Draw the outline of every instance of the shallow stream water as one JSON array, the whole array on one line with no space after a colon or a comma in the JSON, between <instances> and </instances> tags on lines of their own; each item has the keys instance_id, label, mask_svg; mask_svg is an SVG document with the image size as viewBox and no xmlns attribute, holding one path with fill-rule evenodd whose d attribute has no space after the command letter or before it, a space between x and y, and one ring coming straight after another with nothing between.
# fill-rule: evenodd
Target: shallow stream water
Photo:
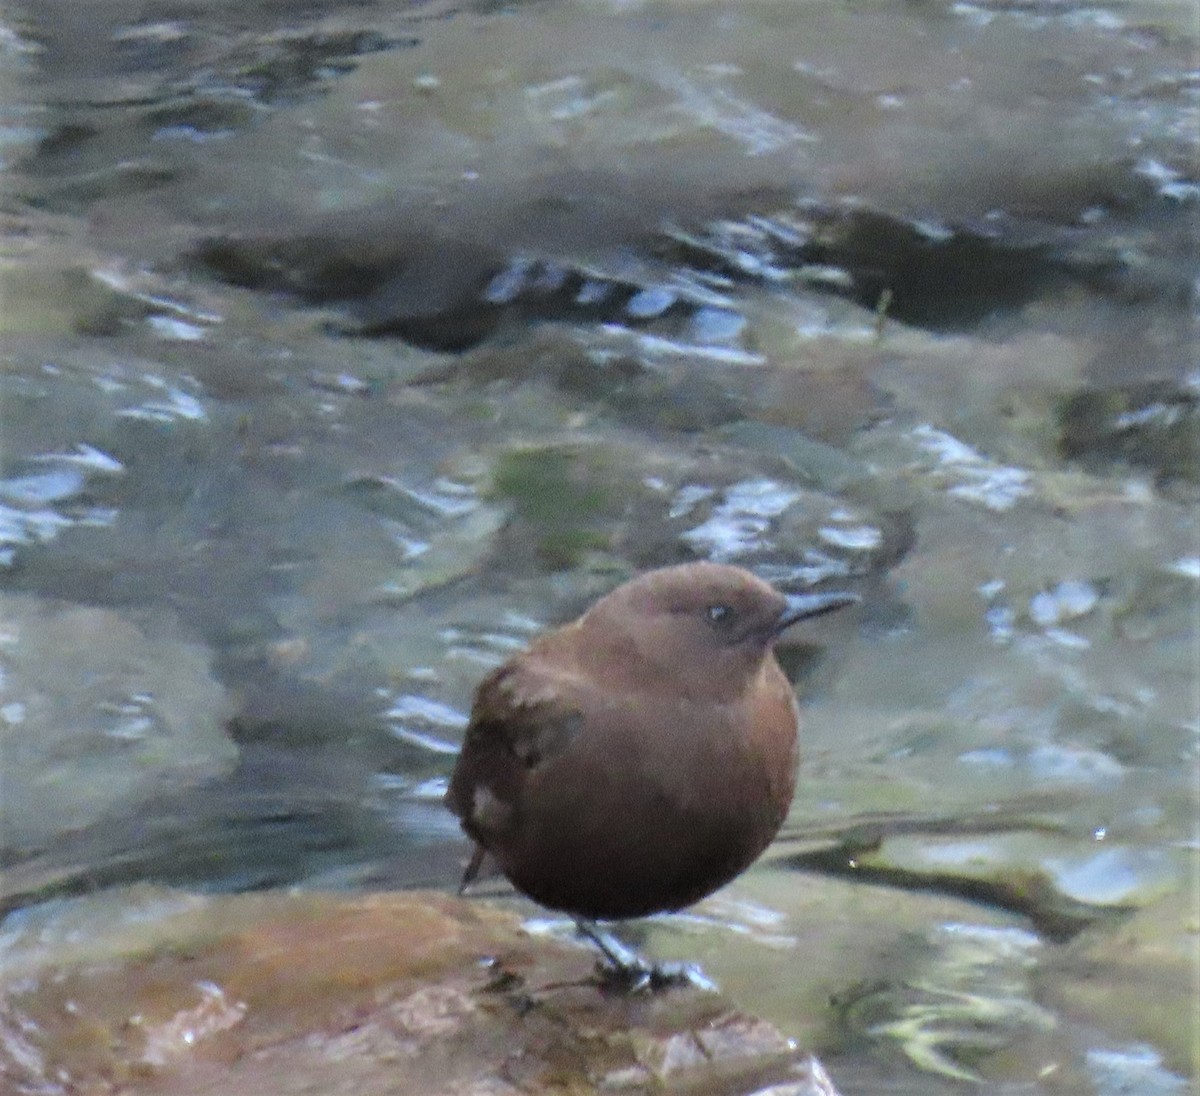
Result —
<instances>
[{"instance_id":1,"label":"shallow stream water","mask_svg":"<svg viewBox=\"0 0 1200 1096\"><path fill-rule=\"evenodd\" d=\"M1194 2L896 3L274 3L40 0L9 6L0 23L0 150L6 170L0 286L0 774L6 948L23 948L82 893L133 882L212 890L454 885L463 849L440 799L477 679L530 638L637 570L699 557L740 563L787 589L839 586L862 593L862 608L810 626L779 652L806 703L800 786L786 830L760 867L694 911L633 929L657 955L699 959L736 1001L820 1052L844 1093L1177 1093L1196 1085L1200 716L1200 368L1196 356L1200 29Z\"/></svg>"}]
</instances>

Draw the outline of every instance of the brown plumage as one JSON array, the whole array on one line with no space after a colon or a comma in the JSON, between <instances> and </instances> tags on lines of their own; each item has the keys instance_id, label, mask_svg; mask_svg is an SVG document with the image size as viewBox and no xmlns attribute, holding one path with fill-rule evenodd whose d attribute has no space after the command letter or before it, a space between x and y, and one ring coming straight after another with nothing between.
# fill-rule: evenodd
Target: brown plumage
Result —
<instances>
[{"instance_id":1,"label":"brown plumage","mask_svg":"<svg viewBox=\"0 0 1200 1096\"><path fill-rule=\"evenodd\" d=\"M786 597L744 569L709 563L695 563L649 572L613 590L574 622L542 636L482 681L445 801L478 846L463 883L472 879L486 849L516 888L543 905L587 919L631 918L690 905L736 877L762 853L782 824L792 798L796 772L798 715L793 691L773 655L773 641L789 624L858 600L847 593Z\"/></svg>"}]
</instances>

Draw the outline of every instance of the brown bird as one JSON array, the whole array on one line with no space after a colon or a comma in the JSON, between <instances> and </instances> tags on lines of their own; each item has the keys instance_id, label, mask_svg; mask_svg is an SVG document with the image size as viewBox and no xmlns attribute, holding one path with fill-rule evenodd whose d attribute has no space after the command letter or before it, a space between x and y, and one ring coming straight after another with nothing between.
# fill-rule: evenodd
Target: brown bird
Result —
<instances>
[{"instance_id":1,"label":"brown bird","mask_svg":"<svg viewBox=\"0 0 1200 1096\"><path fill-rule=\"evenodd\" d=\"M461 885L468 886L488 853L516 888L542 905L571 914L617 969L644 984L660 973L588 922L641 916L691 905L733 879L757 859L779 830L791 802L796 778L798 715L795 695L773 654L774 641L791 624L858 601L854 594L835 593L786 596L741 567L699 562L652 571L614 589L572 623L544 635L481 681L445 802L477 845Z\"/></svg>"}]
</instances>

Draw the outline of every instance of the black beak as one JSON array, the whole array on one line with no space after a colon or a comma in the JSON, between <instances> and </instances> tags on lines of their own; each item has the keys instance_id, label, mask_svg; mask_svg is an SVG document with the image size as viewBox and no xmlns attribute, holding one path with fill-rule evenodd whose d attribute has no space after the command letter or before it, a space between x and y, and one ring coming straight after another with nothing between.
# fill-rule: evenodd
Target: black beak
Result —
<instances>
[{"instance_id":1,"label":"black beak","mask_svg":"<svg viewBox=\"0 0 1200 1096\"><path fill-rule=\"evenodd\" d=\"M822 615L850 605L860 603L862 599L859 595L848 592L831 592L815 594L788 595L786 606L777 621L775 628L776 635L799 621Z\"/></svg>"}]
</instances>

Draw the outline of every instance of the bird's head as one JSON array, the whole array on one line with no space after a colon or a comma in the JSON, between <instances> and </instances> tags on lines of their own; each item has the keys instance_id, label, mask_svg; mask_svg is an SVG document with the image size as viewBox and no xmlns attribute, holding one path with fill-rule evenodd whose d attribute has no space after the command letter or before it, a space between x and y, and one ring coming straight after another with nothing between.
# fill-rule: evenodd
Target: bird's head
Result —
<instances>
[{"instance_id":1,"label":"bird's head","mask_svg":"<svg viewBox=\"0 0 1200 1096\"><path fill-rule=\"evenodd\" d=\"M745 569L722 564L698 562L648 572L616 589L596 603L579 622L588 650L603 650L614 674L634 683L665 685L690 696L724 700L738 696L759 675L777 637L795 622L831 611L859 600L856 595L844 593L785 595Z\"/></svg>"}]
</instances>

